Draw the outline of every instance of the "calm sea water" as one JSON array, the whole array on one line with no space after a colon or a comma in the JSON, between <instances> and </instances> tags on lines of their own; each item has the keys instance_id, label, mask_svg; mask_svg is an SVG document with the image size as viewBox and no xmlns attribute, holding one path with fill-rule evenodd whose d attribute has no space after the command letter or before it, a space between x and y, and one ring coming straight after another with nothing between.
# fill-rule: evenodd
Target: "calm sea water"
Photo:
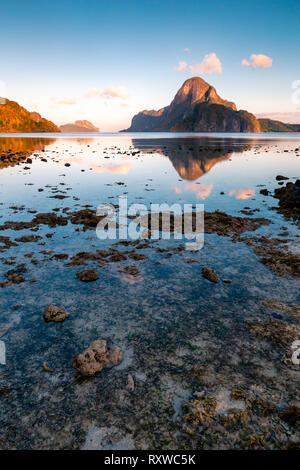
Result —
<instances>
[{"instance_id":1,"label":"calm sea water","mask_svg":"<svg viewBox=\"0 0 300 470\"><path fill-rule=\"evenodd\" d=\"M299 158L296 150L300 137L296 134L283 134L278 137L273 134L238 135L234 134L199 134L147 133L135 134L119 133L117 134L96 134L82 135L66 134L20 135L16 137L0 136L0 149L25 150L48 158L48 163L35 159L30 171L23 171L22 165L1 170L2 202L30 203L32 198L37 209L50 207L52 201L37 191L37 186L54 185L63 182L72 187L71 196L79 197L82 203L97 205L113 197L126 193L132 203L137 197L146 202L204 202L208 210L218 209L223 210L236 211L243 206L245 201L252 207L264 198L258 194L260 185L266 185L272 190L277 184L275 180L276 175L281 174L294 178L299 174ZM126 184L121 186L115 185L118 181ZM64 167L65 163L71 163L70 167Z\"/></svg>"},{"instance_id":2,"label":"calm sea water","mask_svg":"<svg viewBox=\"0 0 300 470\"><path fill-rule=\"evenodd\" d=\"M138 263L128 259L125 264L136 264L139 274L133 277L120 271L124 263L110 263L103 269L91 260L86 267L97 267L100 280L85 284L76 278L77 268L51 258L55 254L73 255L79 252L106 248L116 241L101 242L93 229L85 231L70 224L53 228L41 225L36 232L3 230L0 235L14 239L32 234L42 237L36 242L20 243L1 253L0 278L4 281L6 272L21 264L26 265L25 282L1 289L0 340L5 340L7 355L6 365L0 365L0 448L76 448L93 446L97 448L199 448L193 438L185 435L177 421L183 400L202 390L213 396L229 396L233 389L243 387L273 401L278 394L282 406L296 397L299 372L289 370L288 377L281 360L282 353L267 343L253 343L246 321L268 318L272 313L263 306L265 300L278 300L292 304L299 304L299 280L279 277L260 262L251 247L214 234L205 235L206 245L200 252L168 256L158 249L140 249L147 257ZM0 225L9 220L29 221L38 212L78 210L87 205L95 209L103 202L118 203L118 197L127 195L129 203L138 202L148 206L155 202L204 204L206 211L220 210L236 216L245 216L239 211L255 209L253 217L267 217L272 223L261 228L255 233L278 236L283 229L289 233L291 250L299 250L297 227L275 211L277 199L259 193L265 187L271 192L280 185L275 176L282 175L293 181L299 178L300 138L298 134L135 134L119 133L115 134L52 134L0 135L0 155L7 152L27 152L33 163L22 162L13 166L0 165ZM121 347L125 357L122 364L81 385L76 382L71 358L97 338L103 338ZM41 313L50 302L65 306L71 316L62 324L45 324ZM211 266L223 278L231 278L232 284L212 284L201 276L201 265ZM131 398L125 390L128 373L134 377L136 389ZM210 370L208 379L200 379L189 372L195 368ZM214 440L220 431L212 427L213 439L207 441L207 448L218 448ZM158 243L157 248L181 243L167 240ZM53 369L52 373L41 372L44 361ZM225 447L232 448L230 434ZM224 439L224 429L219 438Z\"/></svg>"}]
</instances>

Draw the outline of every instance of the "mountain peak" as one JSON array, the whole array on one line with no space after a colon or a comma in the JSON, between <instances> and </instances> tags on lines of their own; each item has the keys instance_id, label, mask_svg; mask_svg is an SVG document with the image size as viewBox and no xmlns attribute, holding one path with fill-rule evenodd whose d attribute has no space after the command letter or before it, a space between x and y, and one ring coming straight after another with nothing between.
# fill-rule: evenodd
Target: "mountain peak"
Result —
<instances>
[{"instance_id":1,"label":"mountain peak","mask_svg":"<svg viewBox=\"0 0 300 470\"><path fill-rule=\"evenodd\" d=\"M216 89L200 77L193 77L186 80L180 88L171 104L171 108L180 104L185 104L191 106L198 102L205 102L209 104L219 104L236 110L236 107L234 103L223 99L217 94Z\"/></svg>"},{"instance_id":2,"label":"mountain peak","mask_svg":"<svg viewBox=\"0 0 300 470\"><path fill-rule=\"evenodd\" d=\"M187 100L191 104L199 100L203 97L210 87L211 86L200 77L193 77L186 80L176 94L172 104L179 104L182 102L187 102Z\"/></svg>"}]
</instances>

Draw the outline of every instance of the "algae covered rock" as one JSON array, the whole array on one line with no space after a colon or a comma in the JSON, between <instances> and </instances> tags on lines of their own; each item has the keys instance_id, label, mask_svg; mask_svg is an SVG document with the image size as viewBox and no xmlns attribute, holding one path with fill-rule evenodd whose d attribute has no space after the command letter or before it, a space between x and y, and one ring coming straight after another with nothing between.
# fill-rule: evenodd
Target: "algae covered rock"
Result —
<instances>
[{"instance_id":1,"label":"algae covered rock","mask_svg":"<svg viewBox=\"0 0 300 470\"><path fill-rule=\"evenodd\" d=\"M104 368L116 365L122 361L122 353L119 347L115 346L107 347L107 342L104 340L94 340L90 345L84 352L74 355L72 366L84 376L93 376Z\"/></svg>"},{"instance_id":2,"label":"algae covered rock","mask_svg":"<svg viewBox=\"0 0 300 470\"><path fill-rule=\"evenodd\" d=\"M256 321L249 323L250 331L251 333L261 337L262 338L270 341L275 344L286 345L291 345L293 341L300 338L300 331L298 327L292 324L286 322L280 321L273 319L266 319L268 320Z\"/></svg>"},{"instance_id":3,"label":"algae covered rock","mask_svg":"<svg viewBox=\"0 0 300 470\"><path fill-rule=\"evenodd\" d=\"M216 416L216 399L209 397L202 397L191 402L184 402L182 406L183 412L186 413L183 419L184 427L186 432L193 433L197 427L210 422L210 420Z\"/></svg>"},{"instance_id":4,"label":"algae covered rock","mask_svg":"<svg viewBox=\"0 0 300 470\"><path fill-rule=\"evenodd\" d=\"M85 270L81 270L76 273L77 278L84 282L90 282L98 280L98 274L96 269L83 269Z\"/></svg>"},{"instance_id":5,"label":"algae covered rock","mask_svg":"<svg viewBox=\"0 0 300 470\"><path fill-rule=\"evenodd\" d=\"M50 321L57 322L61 322L63 321L71 315L66 311L64 307L59 307L52 303L47 306L43 313L43 317L46 323L47 322L52 322Z\"/></svg>"},{"instance_id":6,"label":"algae covered rock","mask_svg":"<svg viewBox=\"0 0 300 470\"><path fill-rule=\"evenodd\" d=\"M202 276L212 282L217 283L219 282L219 277L217 273L212 269L208 267L204 266L202 268Z\"/></svg>"}]
</instances>

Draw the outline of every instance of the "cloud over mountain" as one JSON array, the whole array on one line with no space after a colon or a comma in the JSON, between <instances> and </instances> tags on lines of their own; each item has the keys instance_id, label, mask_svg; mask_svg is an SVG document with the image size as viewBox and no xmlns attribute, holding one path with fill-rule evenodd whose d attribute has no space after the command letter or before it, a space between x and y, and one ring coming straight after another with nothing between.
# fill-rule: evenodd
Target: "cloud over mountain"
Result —
<instances>
[{"instance_id":1,"label":"cloud over mountain","mask_svg":"<svg viewBox=\"0 0 300 470\"><path fill-rule=\"evenodd\" d=\"M272 67L273 61L273 59L263 54L252 54L250 57L249 61L245 59L242 60L241 64L244 66L248 67L252 67L253 69L258 68L268 68Z\"/></svg>"},{"instance_id":2,"label":"cloud over mountain","mask_svg":"<svg viewBox=\"0 0 300 470\"><path fill-rule=\"evenodd\" d=\"M214 52L213 52L205 55L203 61L197 64L190 65L185 61L180 61L175 69L177 71L186 71L192 74L201 74L199 75L208 74L222 74L222 64L220 60Z\"/></svg>"}]
</instances>

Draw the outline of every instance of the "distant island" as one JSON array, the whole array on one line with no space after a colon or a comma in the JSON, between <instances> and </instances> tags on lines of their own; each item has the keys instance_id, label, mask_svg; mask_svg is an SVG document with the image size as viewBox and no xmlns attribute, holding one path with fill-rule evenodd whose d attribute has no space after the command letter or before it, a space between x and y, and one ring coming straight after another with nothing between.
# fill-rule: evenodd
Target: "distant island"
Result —
<instances>
[{"instance_id":1,"label":"distant island","mask_svg":"<svg viewBox=\"0 0 300 470\"><path fill-rule=\"evenodd\" d=\"M3 103L0 104L0 133L39 132L60 132L60 129L52 122L44 118L42 118L40 114L36 112L30 112L16 102L5 99Z\"/></svg>"},{"instance_id":2,"label":"distant island","mask_svg":"<svg viewBox=\"0 0 300 470\"><path fill-rule=\"evenodd\" d=\"M300 124L290 124L266 118L262 118L257 120L259 121L261 128L261 132L300 132Z\"/></svg>"},{"instance_id":3,"label":"distant island","mask_svg":"<svg viewBox=\"0 0 300 470\"><path fill-rule=\"evenodd\" d=\"M77 120L73 123L66 124L60 126L60 131L63 132L68 132L72 133L72 132L76 133L83 132L100 132L99 128L95 127L90 121L84 120Z\"/></svg>"},{"instance_id":4,"label":"distant island","mask_svg":"<svg viewBox=\"0 0 300 470\"><path fill-rule=\"evenodd\" d=\"M218 95L216 89L200 77L194 77L185 81L175 96L170 105L158 110L145 110L134 116L130 127L122 132L233 132L291 132L299 130L300 125L285 124L267 119L258 119L252 114L244 110L238 111L234 103L223 99Z\"/></svg>"}]
</instances>

